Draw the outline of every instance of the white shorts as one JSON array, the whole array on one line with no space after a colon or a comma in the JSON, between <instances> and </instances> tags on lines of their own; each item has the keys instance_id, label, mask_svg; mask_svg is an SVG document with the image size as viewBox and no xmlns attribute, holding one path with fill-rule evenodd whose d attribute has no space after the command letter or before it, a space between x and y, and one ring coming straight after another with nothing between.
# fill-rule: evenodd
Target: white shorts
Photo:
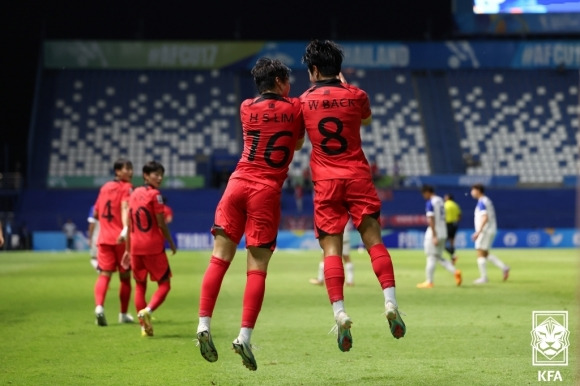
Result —
<instances>
[{"instance_id":1,"label":"white shorts","mask_svg":"<svg viewBox=\"0 0 580 386\"><path fill-rule=\"evenodd\" d=\"M427 256L442 256L445 245L445 239L438 239L437 245L433 245L433 240L431 232L426 232L424 240L424 251Z\"/></svg>"},{"instance_id":2,"label":"white shorts","mask_svg":"<svg viewBox=\"0 0 580 386\"><path fill-rule=\"evenodd\" d=\"M487 232L483 231L485 232L480 233L478 237L475 241L475 249L477 250L481 250L486 251L490 250L496 235L496 233L494 232Z\"/></svg>"}]
</instances>

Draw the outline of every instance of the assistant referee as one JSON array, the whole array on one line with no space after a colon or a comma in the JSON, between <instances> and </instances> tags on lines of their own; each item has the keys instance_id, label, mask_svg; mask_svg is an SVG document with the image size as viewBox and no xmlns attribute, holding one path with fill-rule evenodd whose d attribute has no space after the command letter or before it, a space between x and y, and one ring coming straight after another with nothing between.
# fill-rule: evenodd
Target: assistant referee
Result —
<instances>
[{"instance_id":1,"label":"assistant referee","mask_svg":"<svg viewBox=\"0 0 580 386\"><path fill-rule=\"evenodd\" d=\"M455 253L455 248L454 241L456 233L458 228L458 224L461 218L461 209L458 204L454 200L453 195L448 193L444 195L444 203L445 217L447 228L447 238L445 250L450 254L451 258L453 264L455 264L457 257Z\"/></svg>"}]
</instances>

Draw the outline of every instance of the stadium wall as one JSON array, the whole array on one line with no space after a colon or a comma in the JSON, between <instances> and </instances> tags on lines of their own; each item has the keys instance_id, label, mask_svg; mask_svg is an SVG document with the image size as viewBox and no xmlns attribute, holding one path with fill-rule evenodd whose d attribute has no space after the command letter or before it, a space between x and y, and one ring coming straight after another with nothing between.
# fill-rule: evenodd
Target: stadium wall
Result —
<instances>
[{"instance_id":1,"label":"stadium wall","mask_svg":"<svg viewBox=\"0 0 580 386\"><path fill-rule=\"evenodd\" d=\"M568 228L549 228L545 229L529 229L511 230L499 229L493 245L494 248L576 248L580 246L580 230ZM416 249L423 249L424 230L384 230L383 235L383 241L388 248ZM320 248L312 230L302 231L295 231L283 230L278 233L277 249L316 250ZM174 232L173 237L179 250L210 250L213 246L213 237L209 231L203 232ZM33 249L47 251L63 251L66 246L66 240L63 232L45 231L33 232ZM456 248L461 249L474 249L474 244L470 237L472 230L459 230L456 236ZM86 235L79 231L75 238L75 250L88 250ZM355 230L351 236L351 248L355 249L363 247L359 234ZM245 239L242 239L239 248L245 248Z\"/></svg>"},{"instance_id":2,"label":"stadium wall","mask_svg":"<svg viewBox=\"0 0 580 386\"><path fill-rule=\"evenodd\" d=\"M575 227L576 190L571 188L553 189L532 189L488 188L486 193L494 202L500 228L510 230L520 229L571 228ZM80 230L86 228L89 208L95 201L98 191L94 190L79 190L53 189L51 190L25 190L21 196L18 219L32 231L49 231L60 230L65 221L70 217ZM203 232L208 230L213 223L214 210L221 196L222 191L218 189L198 189L194 190L162 190L175 214L171 229L175 232ZM383 201L382 212L384 226L389 229L421 229L424 225L424 202L418 187L392 190L379 188L379 194ZM459 227L466 229L473 228L473 211L476 203L470 196L470 186L437 187L437 194L452 193L464 212ZM311 193L304 195L302 213L297 210L295 197L291 191L286 190L283 194L282 203L283 220L282 227L297 228L287 219L296 218L311 218L313 211ZM308 224L312 221L303 221L294 224ZM301 229L312 229L309 225Z\"/></svg>"}]
</instances>

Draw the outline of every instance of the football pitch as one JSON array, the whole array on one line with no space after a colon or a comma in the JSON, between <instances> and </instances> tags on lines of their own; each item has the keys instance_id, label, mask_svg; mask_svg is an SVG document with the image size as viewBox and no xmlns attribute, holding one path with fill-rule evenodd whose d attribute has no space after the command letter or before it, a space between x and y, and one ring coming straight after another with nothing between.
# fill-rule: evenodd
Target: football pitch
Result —
<instances>
[{"instance_id":1,"label":"football pitch","mask_svg":"<svg viewBox=\"0 0 580 386\"><path fill-rule=\"evenodd\" d=\"M497 249L493 252L511 267L510 279L503 283L500 269L487 265L490 281L485 287L471 284L478 274L473 250L460 250L457 266L463 271L464 284L457 288L452 276L439 265L435 273L435 288L418 290L415 285L424 280L425 259L422 250L393 250L399 307L406 315L407 335L399 340L392 338L383 314L383 296L366 253L351 252L355 268L355 286L345 288L345 307L353 320L353 347L350 352L340 353L334 335L328 333L333 325L332 311L324 288L309 284L308 279L315 276L320 257L318 251L276 251L270 264L264 304L252 338L258 369L255 373L246 369L230 347L239 330L245 274L245 251L239 251L225 278L212 321L212 335L220 357L216 363L205 362L194 343L200 282L210 256L209 252L180 251L170 258L173 273L172 288L165 302L154 314L155 337L142 338L138 324L118 324L118 275L113 276L105 305L109 327L96 327L94 319L93 286L97 275L90 265L87 252L63 253L21 252L0 253L0 384L6 385L401 385L528 385L559 376L557 384L574 385L580 381L578 369L579 340L578 251L569 249ZM568 311L569 349L567 366L533 366L532 317L534 311ZM155 283L149 283L148 300L156 287ZM132 300L129 311L136 316Z\"/></svg>"}]
</instances>

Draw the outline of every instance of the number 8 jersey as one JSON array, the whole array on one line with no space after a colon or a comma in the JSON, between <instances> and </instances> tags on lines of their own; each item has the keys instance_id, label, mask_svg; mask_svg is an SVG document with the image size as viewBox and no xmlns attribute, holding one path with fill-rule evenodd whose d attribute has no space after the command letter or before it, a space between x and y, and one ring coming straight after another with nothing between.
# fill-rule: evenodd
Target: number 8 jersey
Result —
<instances>
[{"instance_id":1,"label":"number 8 jersey","mask_svg":"<svg viewBox=\"0 0 580 386\"><path fill-rule=\"evenodd\" d=\"M312 144L310 164L313 181L333 179L371 178L370 166L363 152L360 133L361 122L371 116L370 102L366 92L354 86L343 83L338 79L332 79L317 82L300 96L307 134Z\"/></svg>"},{"instance_id":2,"label":"number 8 jersey","mask_svg":"<svg viewBox=\"0 0 580 386\"><path fill-rule=\"evenodd\" d=\"M246 100L241 103L240 114L243 131L244 148L240 160L230 178L243 178L260 182L271 186L276 189L281 188L287 176L289 165L292 160L298 140L304 137L305 133L304 122L299 99L286 97L271 93L266 93L256 98Z\"/></svg>"}]
</instances>

